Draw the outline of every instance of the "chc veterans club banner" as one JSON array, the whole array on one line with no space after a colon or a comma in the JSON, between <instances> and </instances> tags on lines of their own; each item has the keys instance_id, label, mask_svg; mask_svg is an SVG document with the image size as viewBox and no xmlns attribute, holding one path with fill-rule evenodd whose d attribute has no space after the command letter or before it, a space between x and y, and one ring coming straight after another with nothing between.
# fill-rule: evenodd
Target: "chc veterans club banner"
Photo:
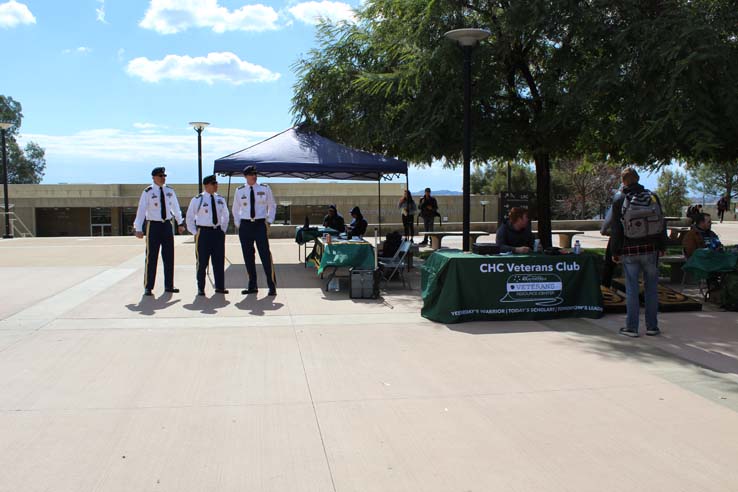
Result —
<instances>
[{"instance_id":1,"label":"chc veterans club banner","mask_svg":"<svg viewBox=\"0 0 738 492\"><path fill-rule=\"evenodd\" d=\"M422 268L422 294L424 302L421 315L431 320L448 323L478 320L529 320L574 317L600 318L603 313L603 305L595 257L587 254L554 256L538 255L488 256L464 253L457 250L441 250L430 256Z\"/></svg>"}]
</instances>

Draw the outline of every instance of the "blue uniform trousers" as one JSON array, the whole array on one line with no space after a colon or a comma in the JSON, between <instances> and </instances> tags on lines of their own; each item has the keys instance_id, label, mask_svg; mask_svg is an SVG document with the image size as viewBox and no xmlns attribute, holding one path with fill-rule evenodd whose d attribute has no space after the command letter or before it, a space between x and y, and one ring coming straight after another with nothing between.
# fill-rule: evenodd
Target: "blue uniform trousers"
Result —
<instances>
[{"instance_id":1,"label":"blue uniform trousers","mask_svg":"<svg viewBox=\"0 0 738 492\"><path fill-rule=\"evenodd\" d=\"M170 289L174 288L174 242L173 240L174 234L172 222L169 220L163 222L151 221L147 221L146 232L146 255L144 276L145 288L153 290L155 283L158 262L158 258L160 250L164 266L165 284L165 289Z\"/></svg>"},{"instance_id":2,"label":"blue uniform trousers","mask_svg":"<svg viewBox=\"0 0 738 492\"><path fill-rule=\"evenodd\" d=\"M205 290L205 283L206 271L209 263L212 262L214 281L216 289L224 289L225 236L221 228L203 227L198 227L196 239L197 281L197 286L200 291Z\"/></svg>"},{"instance_id":3,"label":"blue uniform trousers","mask_svg":"<svg viewBox=\"0 0 738 492\"><path fill-rule=\"evenodd\" d=\"M276 289L276 277L273 265L272 256L269 247L266 222L264 219L258 219L254 221L241 220L239 227L239 237L245 264L249 280L248 288L253 289L257 288L257 280L255 262L255 252L254 243L255 243L266 275L268 288L271 290Z\"/></svg>"}]
</instances>

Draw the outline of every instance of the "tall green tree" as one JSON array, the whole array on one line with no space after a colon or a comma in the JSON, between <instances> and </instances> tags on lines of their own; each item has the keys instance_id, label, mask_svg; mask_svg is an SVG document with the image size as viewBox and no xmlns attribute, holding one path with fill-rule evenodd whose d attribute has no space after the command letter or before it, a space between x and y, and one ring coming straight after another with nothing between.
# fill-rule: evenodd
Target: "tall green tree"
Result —
<instances>
[{"instance_id":1,"label":"tall green tree","mask_svg":"<svg viewBox=\"0 0 738 492\"><path fill-rule=\"evenodd\" d=\"M728 7L735 0L520 0L515 2L480 0L368 0L358 13L356 24L322 25L318 31L319 47L298 61L293 108L297 121L343 143L424 163L442 159L454 165L462 160L462 66L460 49L442 36L448 30L479 25L491 29L492 37L473 51L473 161L517 159L535 162L539 228L544 245L550 244L551 161L592 152L602 159L659 167L680 155L705 155L726 150L727 140L711 110L701 111L697 124L692 120L707 99L711 107L735 91L733 79L719 76L733 74L735 28L715 15L736 18ZM699 75L707 74L708 85ZM732 107L735 97L725 105Z\"/></svg>"},{"instance_id":2,"label":"tall green tree","mask_svg":"<svg viewBox=\"0 0 738 492\"><path fill-rule=\"evenodd\" d=\"M655 191L660 200L663 212L668 216L681 216L682 208L688 204L687 197L687 179L686 174L668 169L663 169L659 175L657 188Z\"/></svg>"},{"instance_id":3,"label":"tall green tree","mask_svg":"<svg viewBox=\"0 0 738 492\"><path fill-rule=\"evenodd\" d=\"M11 127L6 132L6 139L8 162L8 183L15 184L37 184L41 182L46 167L45 150L35 142L28 142L25 147L21 148L17 141L17 136L21 126L23 117L21 103L8 96L0 95L0 120L12 123ZM0 174L0 184L3 178Z\"/></svg>"},{"instance_id":4,"label":"tall green tree","mask_svg":"<svg viewBox=\"0 0 738 492\"><path fill-rule=\"evenodd\" d=\"M718 164L716 163L703 163L687 165L690 181L691 188L712 196L728 196L730 200L734 199L738 197L738 161Z\"/></svg>"},{"instance_id":5,"label":"tall green tree","mask_svg":"<svg viewBox=\"0 0 738 492\"><path fill-rule=\"evenodd\" d=\"M511 190L508 190L507 181L507 163L490 163L478 167L472 172L470 182L471 193L476 194L488 194L486 195L498 194L504 191L532 191L535 187L536 177L529 165L521 163L510 163L511 179Z\"/></svg>"},{"instance_id":6,"label":"tall green tree","mask_svg":"<svg viewBox=\"0 0 738 492\"><path fill-rule=\"evenodd\" d=\"M554 208L557 215L566 218L588 219L604 212L611 203L614 190L618 188L620 179L620 170L618 166L586 158L569 158L557 160L554 164L553 171L554 194L558 197L554 204Z\"/></svg>"}]
</instances>

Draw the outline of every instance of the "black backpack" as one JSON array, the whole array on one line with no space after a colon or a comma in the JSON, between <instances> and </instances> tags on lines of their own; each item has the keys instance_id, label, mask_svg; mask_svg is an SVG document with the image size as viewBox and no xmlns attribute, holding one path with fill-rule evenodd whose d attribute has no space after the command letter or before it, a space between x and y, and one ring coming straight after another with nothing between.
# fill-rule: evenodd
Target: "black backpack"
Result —
<instances>
[{"instance_id":1,"label":"black backpack","mask_svg":"<svg viewBox=\"0 0 738 492\"><path fill-rule=\"evenodd\" d=\"M382 257L393 257L399 248L402 242L403 237L400 231L393 231L388 233L385 240L383 244Z\"/></svg>"}]
</instances>

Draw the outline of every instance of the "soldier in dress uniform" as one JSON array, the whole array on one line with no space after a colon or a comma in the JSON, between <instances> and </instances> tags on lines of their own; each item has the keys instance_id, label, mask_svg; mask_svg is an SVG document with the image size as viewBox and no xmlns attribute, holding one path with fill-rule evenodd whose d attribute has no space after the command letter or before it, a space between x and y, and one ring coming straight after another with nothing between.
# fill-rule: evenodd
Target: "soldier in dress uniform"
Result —
<instances>
[{"instance_id":1,"label":"soldier in dress uniform","mask_svg":"<svg viewBox=\"0 0 738 492\"><path fill-rule=\"evenodd\" d=\"M268 295L276 296L276 277L268 240L268 225L272 224L276 215L276 203L270 188L265 185L257 184L257 172L255 166L248 166L243 170L247 183L236 190L232 207L235 225L238 229L242 250L248 276L248 288L242 291L242 294L258 293L255 260L255 254L254 243L255 241L267 279L267 283L269 290Z\"/></svg>"},{"instance_id":2,"label":"soldier in dress uniform","mask_svg":"<svg viewBox=\"0 0 738 492\"><path fill-rule=\"evenodd\" d=\"M143 191L139 202L137 213L134 223L135 235L140 239L144 237L143 227L146 220L146 255L144 275L145 296L151 296L155 281L159 251L160 247L164 265L165 285L165 292L176 293L180 290L174 287L174 231L171 219L175 218L179 226L179 232L184 233L184 221L175 191L165 184L166 176L165 167L155 167L151 173L154 184Z\"/></svg>"},{"instance_id":3,"label":"soldier in dress uniform","mask_svg":"<svg viewBox=\"0 0 738 492\"><path fill-rule=\"evenodd\" d=\"M196 281L197 279L198 296L204 296L206 270L211 260L215 284L215 293L228 294L224 286L225 236L229 221L229 213L225 199L217 194L218 184L215 175L204 177L203 182L205 191L192 198L187 210L186 219L187 229L195 236L197 268Z\"/></svg>"}]
</instances>

